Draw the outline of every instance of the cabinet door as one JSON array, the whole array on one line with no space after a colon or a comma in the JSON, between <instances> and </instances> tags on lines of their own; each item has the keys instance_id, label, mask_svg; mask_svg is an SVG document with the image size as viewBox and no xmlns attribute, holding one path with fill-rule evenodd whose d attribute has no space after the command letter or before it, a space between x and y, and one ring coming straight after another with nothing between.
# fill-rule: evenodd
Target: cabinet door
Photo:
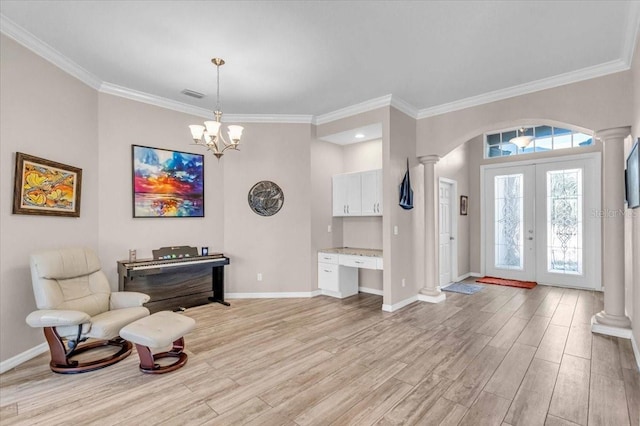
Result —
<instances>
[{"instance_id":1,"label":"cabinet door","mask_svg":"<svg viewBox=\"0 0 640 426\"><path fill-rule=\"evenodd\" d=\"M382 170L373 170L365 172L361 173L362 181L362 215L373 216L378 216L382 215Z\"/></svg>"},{"instance_id":2,"label":"cabinet door","mask_svg":"<svg viewBox=\"0 0 640 426\"><path fill-rule=\"evenodd\" d=\"M339 265L335 264L324 263L318 262L318 285L319 289L329 290L330 291L337 292L340 290L339 285Z\"/></svg>"},{"instance_id":3,"label":"cabinet door","mask_svg":"<svg viewBox=\"0 0 640 426\"><path fill-rule=\"evenodd\" d=\"M345 175L347 184L347 216L358 216L362 215L361 184L361 173L354 173Z\"/></svg>"},{"instance_id":4,"label":"cabinet door","mask_svg":"<svg viewBox=\"0 0 640 426\"><path fill-rule=\"evenodd\" d=\"M362 215L371 216L377 215L377 205L378 201L377 192L377 174L375 170L371 171L361 173L362 202Z\"/></svg>"},{"instance_id":5,"label":"cabinet door","mask_svg":"<svg viewBox=\"0 0 640 426\"><path fill-rule=\"evenodd\" d=\"M333 216L347 216L347 175L334 175L332 179L333 186L332 191L333 196L332 203Z\"/></svg>"}]
</instances>

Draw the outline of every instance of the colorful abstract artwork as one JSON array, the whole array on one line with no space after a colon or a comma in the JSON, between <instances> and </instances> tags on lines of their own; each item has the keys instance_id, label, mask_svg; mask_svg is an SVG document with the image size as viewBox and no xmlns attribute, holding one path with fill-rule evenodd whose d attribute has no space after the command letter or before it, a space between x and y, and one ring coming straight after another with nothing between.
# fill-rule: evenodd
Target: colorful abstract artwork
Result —
<instances>
[{"instance_id":1,"label":"colorful abstract artwork","mask_svg":"<svg viewBox=\"0 0 640 426\"><path fill-rule=\"evenodd\" d=\"M13 213L19 214L80 217L80 204L82 169L22 153L16 152Z\"/></svg>"},{"instance_id":2,"label":"colorful abstract artwork","mask_svg":"<svg viewBox=\"0 0 640 426\"><path fill-rule=\"evenodd\" d=\"M204 217L204 159L203 155L135 145L132 146L133 180L133 217Z\"/></svg>"}]
</instances>

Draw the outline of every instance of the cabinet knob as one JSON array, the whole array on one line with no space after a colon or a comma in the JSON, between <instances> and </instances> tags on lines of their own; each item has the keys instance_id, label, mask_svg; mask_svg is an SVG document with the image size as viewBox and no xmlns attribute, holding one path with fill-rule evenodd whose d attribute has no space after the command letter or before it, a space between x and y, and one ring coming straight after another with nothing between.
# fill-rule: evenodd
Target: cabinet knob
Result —
<instances>
[{"instance_id":1,"label":"cabinet knob","mask_svg":"<svg viewBox=\"0 0 640 426\"><path fill-rule=\"evenodd\" d=\"M324 272L329 273L331 273L333 271L324 269Z\"/></svg>"}]
</instances>

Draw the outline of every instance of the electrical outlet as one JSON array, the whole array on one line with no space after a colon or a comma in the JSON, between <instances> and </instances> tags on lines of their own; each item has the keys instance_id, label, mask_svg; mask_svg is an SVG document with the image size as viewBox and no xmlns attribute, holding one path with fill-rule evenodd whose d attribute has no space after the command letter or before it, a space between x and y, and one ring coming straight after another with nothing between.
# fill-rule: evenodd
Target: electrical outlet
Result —
<instances>
[{"instance_id":1,"label":"electrical outlet","mask_svg":"<svg viewBox=\"0 0 640 426\"><path fill-rule=\"evenodd\" d=\"M331 233L332 231L332 226L330 225L328 225L327 230L328 233Z\"/></svg>"},{"instance_id":2,"label":"electrical outlet","mask_svg":"<svg viewBox=\"0 0 640 426\"><path fill-rule=\"evenodd\" d=\"M405 278L402 278L402 287L405 287L406 286L406 282Z\"/></svg>"},{"instance_id":3,"label":"electrical outlet","mask_svg":"<svg viewBox=\"0 0 640 426\"><path fill-rule=\"evenodd\" d=\"M396 224L393 229L393 231L394 235L398 235L398 227Z\"/></svg>"},{"instance_id":4,"label":"electrical outlet","mask_svg":"<svg viewBox=\"0 0 640 426\"><path fill-rule=\"evenodd\" d=\"M263 277L262 278L262 273L257 273L257 281L262 281Z\"/></svg>"}]
</instances>

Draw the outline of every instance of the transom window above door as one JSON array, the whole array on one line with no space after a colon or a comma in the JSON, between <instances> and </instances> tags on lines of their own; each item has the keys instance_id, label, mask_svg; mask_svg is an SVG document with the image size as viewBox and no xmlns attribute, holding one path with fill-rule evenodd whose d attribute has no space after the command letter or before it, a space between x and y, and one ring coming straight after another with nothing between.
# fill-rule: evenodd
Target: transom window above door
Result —
<instances>
[{"instance_id":1,"label":"transom window above door","mask_svg":"<svg viewBox=\"0 0 640 426\"><path fill-rule=\"evenodd\" d=\"M583 133L564 128L544 125L531 125L515 128L492 132L484 134L484 158L490 158L519 155L563 149L578 148L593 145L593 136L588 134Z\"/></svg>"}]
</instances>

